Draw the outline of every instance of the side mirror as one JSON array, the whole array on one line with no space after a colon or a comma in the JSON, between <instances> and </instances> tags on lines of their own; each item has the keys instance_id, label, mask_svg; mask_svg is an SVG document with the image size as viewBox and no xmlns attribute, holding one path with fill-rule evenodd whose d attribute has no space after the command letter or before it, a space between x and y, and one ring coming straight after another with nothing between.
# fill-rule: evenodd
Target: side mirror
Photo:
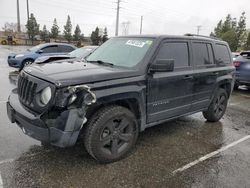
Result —
<instances>
[{"instance_id":1,"label":"side mirror","mask_svg":"<svg viewBox=\"0 0 250 188\"><path fill-rule=\"evenodd\" d=\"M157 59L155 63L151 65L150 70L150 72L170 72L174 71L174 60L172 59Z\"/></svg>"},{"instance_id":2,"label":"side mirror","mask_svg":"<svg viewBox=\"0 0 250 188\"><path fill-rule=\"evenodd\" d=\"M42 54L43 52L43 50L38 50L37 53Z\"/></svg>"}]
</instances>

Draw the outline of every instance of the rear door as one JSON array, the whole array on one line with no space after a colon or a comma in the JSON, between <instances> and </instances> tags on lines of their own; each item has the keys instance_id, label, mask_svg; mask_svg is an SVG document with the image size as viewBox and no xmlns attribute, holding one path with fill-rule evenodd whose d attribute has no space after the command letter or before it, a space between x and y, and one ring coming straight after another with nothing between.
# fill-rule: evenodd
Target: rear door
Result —
<instances>
[{"instance_id":1,"label":"rear door","mask_svg":"<svg viewBox=\"0 0 250 188\"><path fill-rule=\"evenodd\" d=\"M174 72L157 72L150 74L148 79L147 96L147 122L150 123L171 118L189 113L190 111L192 101L193 83L192 72L193 74L192 66L190 63L190 42L187 40L165 40L161 45L153 62L154 64L157 59L166 59L175 61L174 66Z\"/></svg>"},{"instance_id":2,"label":"rear door","mask_svg":"<svg viewBox=\"0 0 250 188\"><path fill-rule=\"evenodd\" d=\"M199 111L205 108L209 105L213 90L214 91L215 86L217 77L219 73L216 68L215 59L213 48L213 44L205 41L193 41L192 44L192 51L194 66L194 94L193 98L192 111Z\"/></svg>"},{"instance_id":3,"label":"rear door","mask_svg":"<svg viewBox=\"0 0 250 188\"><path fill-rule=\"evenodd\" d=\"M50 56L57 55L59 50L58 45L52 45L45 47L42 49L40 50L43 50L42 54L40 55L45 56Z\"/></svg>"},{"instance_id":4,"label":"rear door","mask_svg":"<svg viewBox=\"0 0 250 188\"><path fill-rule=\"evenodd\" d=\"M59 53L63 54L67 54L73 51L74 50L76 50L72 47L67 45L59 45Z\"/></svg>"}]
</instances>

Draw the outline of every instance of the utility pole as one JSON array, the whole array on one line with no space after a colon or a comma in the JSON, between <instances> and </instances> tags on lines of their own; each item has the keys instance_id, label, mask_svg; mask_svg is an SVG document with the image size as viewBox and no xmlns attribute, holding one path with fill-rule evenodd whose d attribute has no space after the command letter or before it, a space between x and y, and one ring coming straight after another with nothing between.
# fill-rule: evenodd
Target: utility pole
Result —
<instances>
[{"instance_id":1,"label":"utility pole","mask_svg":"<svg viewBox=\"0 0 250 188\"><path fill-rule=\"evenodd\" d=\"M17 0L17 31L20 32L21 31L20 24L20 17L19 4L19 0Z\"/></svg>"},{"instance_id":2,"label":"utility pole","mask_svg":"<svg viewBox=\"0 0 250 188\"><path fill-rule=\"evenodd\" d=\"M29 20L29 0L27 0L27 20Z\"/></svg>"},{"instance_id":3,"label":"utility pole","mask_svg":"<svg viewBox=\"0 0 250 188\"><path fill-rule=\"evenodd\" d=\"M201 34L200 33L200 31L202 27L203 26L199 25L197 27L197 35Z\"/></svg>"},{"instance_id":4,"label":"utility pole","mask_svg":"<svg viewBox=\"0 0 250 188\"><path fill-rule=\"evenodd\" d=\"M117 6L116 11L117 9L116 20L116 25L115 36L118 36L119 28L119 18L120 8L120 4L121 0L117 0Z\"/></svg>"},{"instance_id":5,"label":"utility pole","mask_svg":"<svg viewBox=\"0 0 250 188\"><path fill-rule=\"evenodd\" d=\"M143 20L143 16L141 16L140 31L140 36L142 34L142 30Z\"/></svg>"}]
</instances>

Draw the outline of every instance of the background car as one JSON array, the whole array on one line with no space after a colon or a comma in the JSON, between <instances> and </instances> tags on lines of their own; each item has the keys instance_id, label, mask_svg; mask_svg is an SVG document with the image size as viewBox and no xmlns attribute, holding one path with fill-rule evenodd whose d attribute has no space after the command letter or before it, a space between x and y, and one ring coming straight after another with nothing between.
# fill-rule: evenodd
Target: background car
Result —
<instances>
[{"instance_id":1,"label":"background car","mask_svg":"<svg viewBox=\"0 0 250 188\"><path fill-rule=\"evenodd\" d=\"M234 61L240 54L239 52L232 52L232 57Z\"/></svg>"},{"instance_id":2,"label":"background car","mask_svg":"<svg viewBox=\"0 0 250 188\"><path fill-rule=\"evenodd\" d=\"M245 52L241 52L239 56L234 60L234 65L236 68L236 80L235 84L234 89L236 89L241 85L245 85L250 86L250 51L243 51Z\"/></svg>"},{"instance_id":3,"label":"background car","mask_svg":"<svg viewBox=\"0 0 250 188\"><path fill-rule=\"evenodd\" d=\"M17 68L19 68L19 70L22 70L24 66L28 65L32 63L39 57L47 55L61 55L66 54L76 49L76 47L72 45L60 43L47 43L45 44L41 44L33 47L29 49L25 52L20 54L10 54L8 57L8 62L9 66Z\"/></svg>"},{"instance_id":4,"label":"background car","mask_svg":"<svg viewBox=\"0 0 250 188\"><path fill-rule=\"evenodd\" d=\"M36 63L47 63L53 61L67 59L71 59L75 58L80 59L84 58L91 54L94 50L98 48L100 46L84 46L86 47L79 48L65 55L50 55L42 56L36 59L35 62Z\"/></svg>"}]
</instances>

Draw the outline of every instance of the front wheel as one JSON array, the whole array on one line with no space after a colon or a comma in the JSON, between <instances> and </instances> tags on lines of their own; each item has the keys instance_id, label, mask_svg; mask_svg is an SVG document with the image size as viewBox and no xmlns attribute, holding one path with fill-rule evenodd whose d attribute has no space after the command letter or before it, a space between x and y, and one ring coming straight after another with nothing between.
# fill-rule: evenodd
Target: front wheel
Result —
<instances>
[{"instance_id":1,"label":"front wheel","mask_svg":"<svg viewBox=\"0 0 250 188\"><path fill-rule=\"evenodd\" d=\"M215 95L211 103L208 108L208 110L203 112L203 115L205 119L210 122L218 122L223 116L226 110L228 101L228 95L225 89L220 88Z\"/></svg>"},{"instance_id":2,"label":"front wheel","mask_svg":"<svg viewBox=\"0 0 250 188\"><path fill-rule=\"evenodd\" d=\"M25 67L30 65L35 61L31 60L26 60L23 62L22 63L20 67L19 70L20 71Z\"/></svg>"},{"instance_id":3,"label":"front wheel","mask_svg":"<svg viewBox=\"0 0 250 188\"><path fill-rule=\"evenodd\" d=\"M86 127L84 131L84 141L85 147L89 154L93 157L98 161L102 163L108 163L117 161L127 156L135 144L137 140L139 132L138 125L136 119L134 115L131 111L126 108L119 106L111 106L103 108L93 115Z\"/></svg>"}]
</instances>

